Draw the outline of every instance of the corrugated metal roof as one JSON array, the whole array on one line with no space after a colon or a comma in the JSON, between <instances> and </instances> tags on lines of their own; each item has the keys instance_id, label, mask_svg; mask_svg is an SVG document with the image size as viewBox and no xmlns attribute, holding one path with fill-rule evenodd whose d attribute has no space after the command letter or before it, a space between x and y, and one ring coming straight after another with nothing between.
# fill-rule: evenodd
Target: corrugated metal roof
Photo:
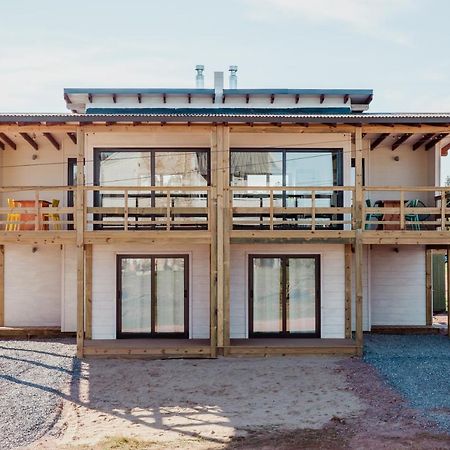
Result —
<instances>
[{"instance_id":1,"label":"corrugated metal roof","mask_svg":"<svg viewBox=\"0 0 450 450\"><path fill-rule=\"evenodd\" d=\"M272 114L262 113L252 114L244 113L217 113L191 112L180 113L172 112L163 113L129 114L75 114L53 113L28 113L0 114L0 123L27 123L46 122L50 123L73 122L87 123L98 122L167 122L171 121L176 122L234 122L274 122L347 123L446 123L450 123L450 113L390 113L338 114Z\"/></svg>"}]
</instances>

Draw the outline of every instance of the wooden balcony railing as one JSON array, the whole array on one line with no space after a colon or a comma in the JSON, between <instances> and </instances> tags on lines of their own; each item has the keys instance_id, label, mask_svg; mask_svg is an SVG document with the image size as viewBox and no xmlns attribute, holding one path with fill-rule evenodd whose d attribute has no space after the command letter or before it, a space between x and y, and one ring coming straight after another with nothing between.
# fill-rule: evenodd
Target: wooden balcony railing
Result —
<instances>
[{"instance_id":1,"label":"wooden balcony railing","mask_svg":"<svg viewBox=\"0 0 450 450\"><path fill-rule=\"evenodd\" d=\"M0 192L4 206L0 207L0 225L4 231L52 231L74 228L74 207L63 207L59 206L64 203L69 196L73 195L74 187L64 186L15 186L13 187L1 187Z\"/></svg>"},{"instance_id":2,"label":"wooden balcony railing","mask_svg":"<svg viewBox=\"0 0 450 450\"><path fill-rule=\"evenodd\" d=\"M317 187L298 186L274 187L233 186L231 188L232 229L264 229L268 230L287 229L311 230L328 229L352 229L354 222L352 203L353 203L354 187L345 186Z\"/></svg>"},{"instance_id":3,"label":"wooden balcony railing","mask_svg":"<svg viewBox=\"0 0 450 450\"><path fill-rule=\"evenodd\" d=\"M211 188L207 186L176 187L172 186L141 186L137 187L127 186L91 186L85 188L88 205L86 211L86 229L101 230L163 230L167 231L180 230L209 230L212 205L210 199Z\"/></svg>"},{"instance_id":4,"label":"wooden balcony railing","mask_svg":"<svg viewBox=\"0 0 450 450\"><path fill-rule=\"evenodd\" d=\"M379 230L390 231L394 230L437 231L448 231L450 223L450 187L395 187L373 186L363 188L365 199L362 209L363 221L363 230Z\"/></svg>"}]
</instances>

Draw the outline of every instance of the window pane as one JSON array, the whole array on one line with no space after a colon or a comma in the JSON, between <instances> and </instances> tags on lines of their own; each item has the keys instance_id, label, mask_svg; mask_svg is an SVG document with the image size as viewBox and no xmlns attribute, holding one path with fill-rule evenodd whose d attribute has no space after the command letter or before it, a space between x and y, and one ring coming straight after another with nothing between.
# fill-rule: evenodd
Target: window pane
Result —
<instances>
[{"instance_id":1,"label":"window pane","mask_svg":"<svg viewBox=\"0 0 450 450\"><path fill-rule=\"evenodd\" d=\"M100 158L99 185L113 186L115 185L122 186L147 186L151 185L151 180L150 153L144 151L140 152L122 151L114 152L101 152Z\"/></svg>"},{"instance_id":2,"label":"window pane","mask_svg":"<svg viewBox=\"0 0 450 450\"><path fill-rule=\"evenodd\" d=\"M122 332L151 332L151 264L150 259L142 258L125 258L121 260L122 287L121 300L121 306Z\"/></svg>"},{"instance_id":3,"label":"window pane","mask_svg":"<svg viewBox=\"0 0 450 450\"><path fill-rule=\"evenodd\" d=\"M156 317L155 332L160 333L164 333L177 332L181 333L185 331L184 326L185 275L184 258L155 258L156 282Z\"/></svg>"},{"instance_id":4,"label":"window pane","mask_svg":"<svg viewBox=\"0 0 450 450\"><path fill-rule=\"evenodd\" d=\"M237 186L282 186L282 152L258 151L245 152L237 151L231 153L231 184Z\"/></svg>"},{"instance_id":5,"label":"window pane","mask_svg":"<svg viewBox=\"0 0 450 450\"><path fill-rule=\"evenodd\" d=\"M287 329L292 333L316 333L316 274L315 259L311 258L289 258L289 264L287 268L287 297L288 301L287 310Z\"/></svg>"},{"instance_id":6,"label":"window pane","mask_svg":"<svg viewBox=\"0 0 450 450\"><path fill-rule=\"evenodd\" d=\"M281 258L253 258L253 332L278 332L282 331L282 299L281 282L282 278L281 265Z\"/></svg>"}]
</instances>

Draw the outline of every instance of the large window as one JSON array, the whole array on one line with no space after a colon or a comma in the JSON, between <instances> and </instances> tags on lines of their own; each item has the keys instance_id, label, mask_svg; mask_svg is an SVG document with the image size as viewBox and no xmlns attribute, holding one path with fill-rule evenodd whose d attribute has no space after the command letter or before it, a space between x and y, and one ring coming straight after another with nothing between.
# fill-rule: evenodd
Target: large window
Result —
<instances>
[{"instance_id":1,"label":"large window","mask_svg":"<svg viewBox=\"0 0 450 450\"><path fill-rule=\"evenodd\" d=\"M271 150L251 149L233 149L230 155L230 182L231 186L249 187L248 191L244 190L235 191L233 195L233 207L269 207L269 192L264 189L259 190L251 189L253 187L281 187L285 186L298 187L326 187L339 186L343 185L342 164L342 151L334 149L275 149ZM305 190L276 190L273 196L273 207L295 208L312 207L312 192ZM343 196L341 191L315 191L315 206L321 208L343 206ZM280 216L281 227L292 227L292 216ZM331 217L325 214L315 216L319 219L317 223L326 226ZM261 214L260 227L268 226L264 220L264 215ZM247 216L241 218L243 223L250 223Z\"/></svg>"},{"instance_id":2,"label":"large window","mask_svg":"<svg viewBox=\"0 0 450 450\"><path fill-rule=\"evenodd\" d=\"M318 255L279 255L251 255L249 260L249 337L320 337L320 261Z\"/></svg>"},{"instance_id":3,"label":"large window","mask_svg":"<svg viewBox=\"0 0 450 450\"><path fill-rule=\"evenodd\" d=\"M127 255L118 257L117 332L118 337L134 337L138 336L147 337L188 337L188 257L183 255L176 255L140 256Z\"/></svg>"},{"instance_id":4,"label":"large window","mask_svg":"<svg viewBox=\"0 0 450 450\"><path fill-rule=\"evenodd\" d=\"M175 208L183 208L196 207L203 208L207 206L207 196L205 191L183 191L182 186L204 187L209 185L210 178L209 169L209 152L205 149L94 149L94 184L100 186L128 186L137 188L128 191L128 208L167 208L167 192L155 190L139 190L139 187L159 186L164 187L176 186L181 189L170 192L170 207ZM164 213L158 214L143 214L139 211L129 215L128 228L157 228L164 225ZM108 190L95 192L95 206L110 207L121 207L125 206L124 191L117 191ZM95 218L97 222L101 221L101 227L117 228L117 214L104 214ZM199 221L204 220L206 228L206 217L198 216Z\"/></svg>"}]
</instances>

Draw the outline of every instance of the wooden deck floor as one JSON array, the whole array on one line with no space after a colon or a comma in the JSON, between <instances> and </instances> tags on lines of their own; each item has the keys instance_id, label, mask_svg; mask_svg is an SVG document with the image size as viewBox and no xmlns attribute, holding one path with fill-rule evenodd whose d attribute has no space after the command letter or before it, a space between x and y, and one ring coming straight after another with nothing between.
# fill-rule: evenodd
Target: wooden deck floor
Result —
<instances>
[{"instance_id":1,"label":"wooden deck floor","mask_svg":"<svg viewBox=\"0 0 450 450\"><path fill-rule=\"evenodd\" d=\"M62 332L60 327L32 326L18 326L14 327L0 327L0 338L23 338L27 339L36 338L52 338L71 337L75 337L76 333L66 332Z\"/></svg>"},{"instance_id":2,"label":"wooden deck floor","mask_svg":"<svg viewBox=\"0 0 450 450\"><path fill-rule=\"evenodd\" d=\"M189 357L210 357L210 344L208 339L118 339L114 340L84 340L84 355L100 357L104 356L137 357L171 358L178 357L188 358Z\"/></svg>"},{"instance_id":3,"label":"wooden deck floor","mask_svg":"<svg viewBox=\"0 0 450 450\"><path fill-rule=\"evenodd\" d=\"M328 354L353 355L357 353L357 347L355 341L348 339L321 339L315 338L309 339L283 339L270 338L266 339L231 339L231 346L226 348L229 354L242 356L247 355L261 356L278 355L303 355Z\"/></svg>"}]
</instances>

